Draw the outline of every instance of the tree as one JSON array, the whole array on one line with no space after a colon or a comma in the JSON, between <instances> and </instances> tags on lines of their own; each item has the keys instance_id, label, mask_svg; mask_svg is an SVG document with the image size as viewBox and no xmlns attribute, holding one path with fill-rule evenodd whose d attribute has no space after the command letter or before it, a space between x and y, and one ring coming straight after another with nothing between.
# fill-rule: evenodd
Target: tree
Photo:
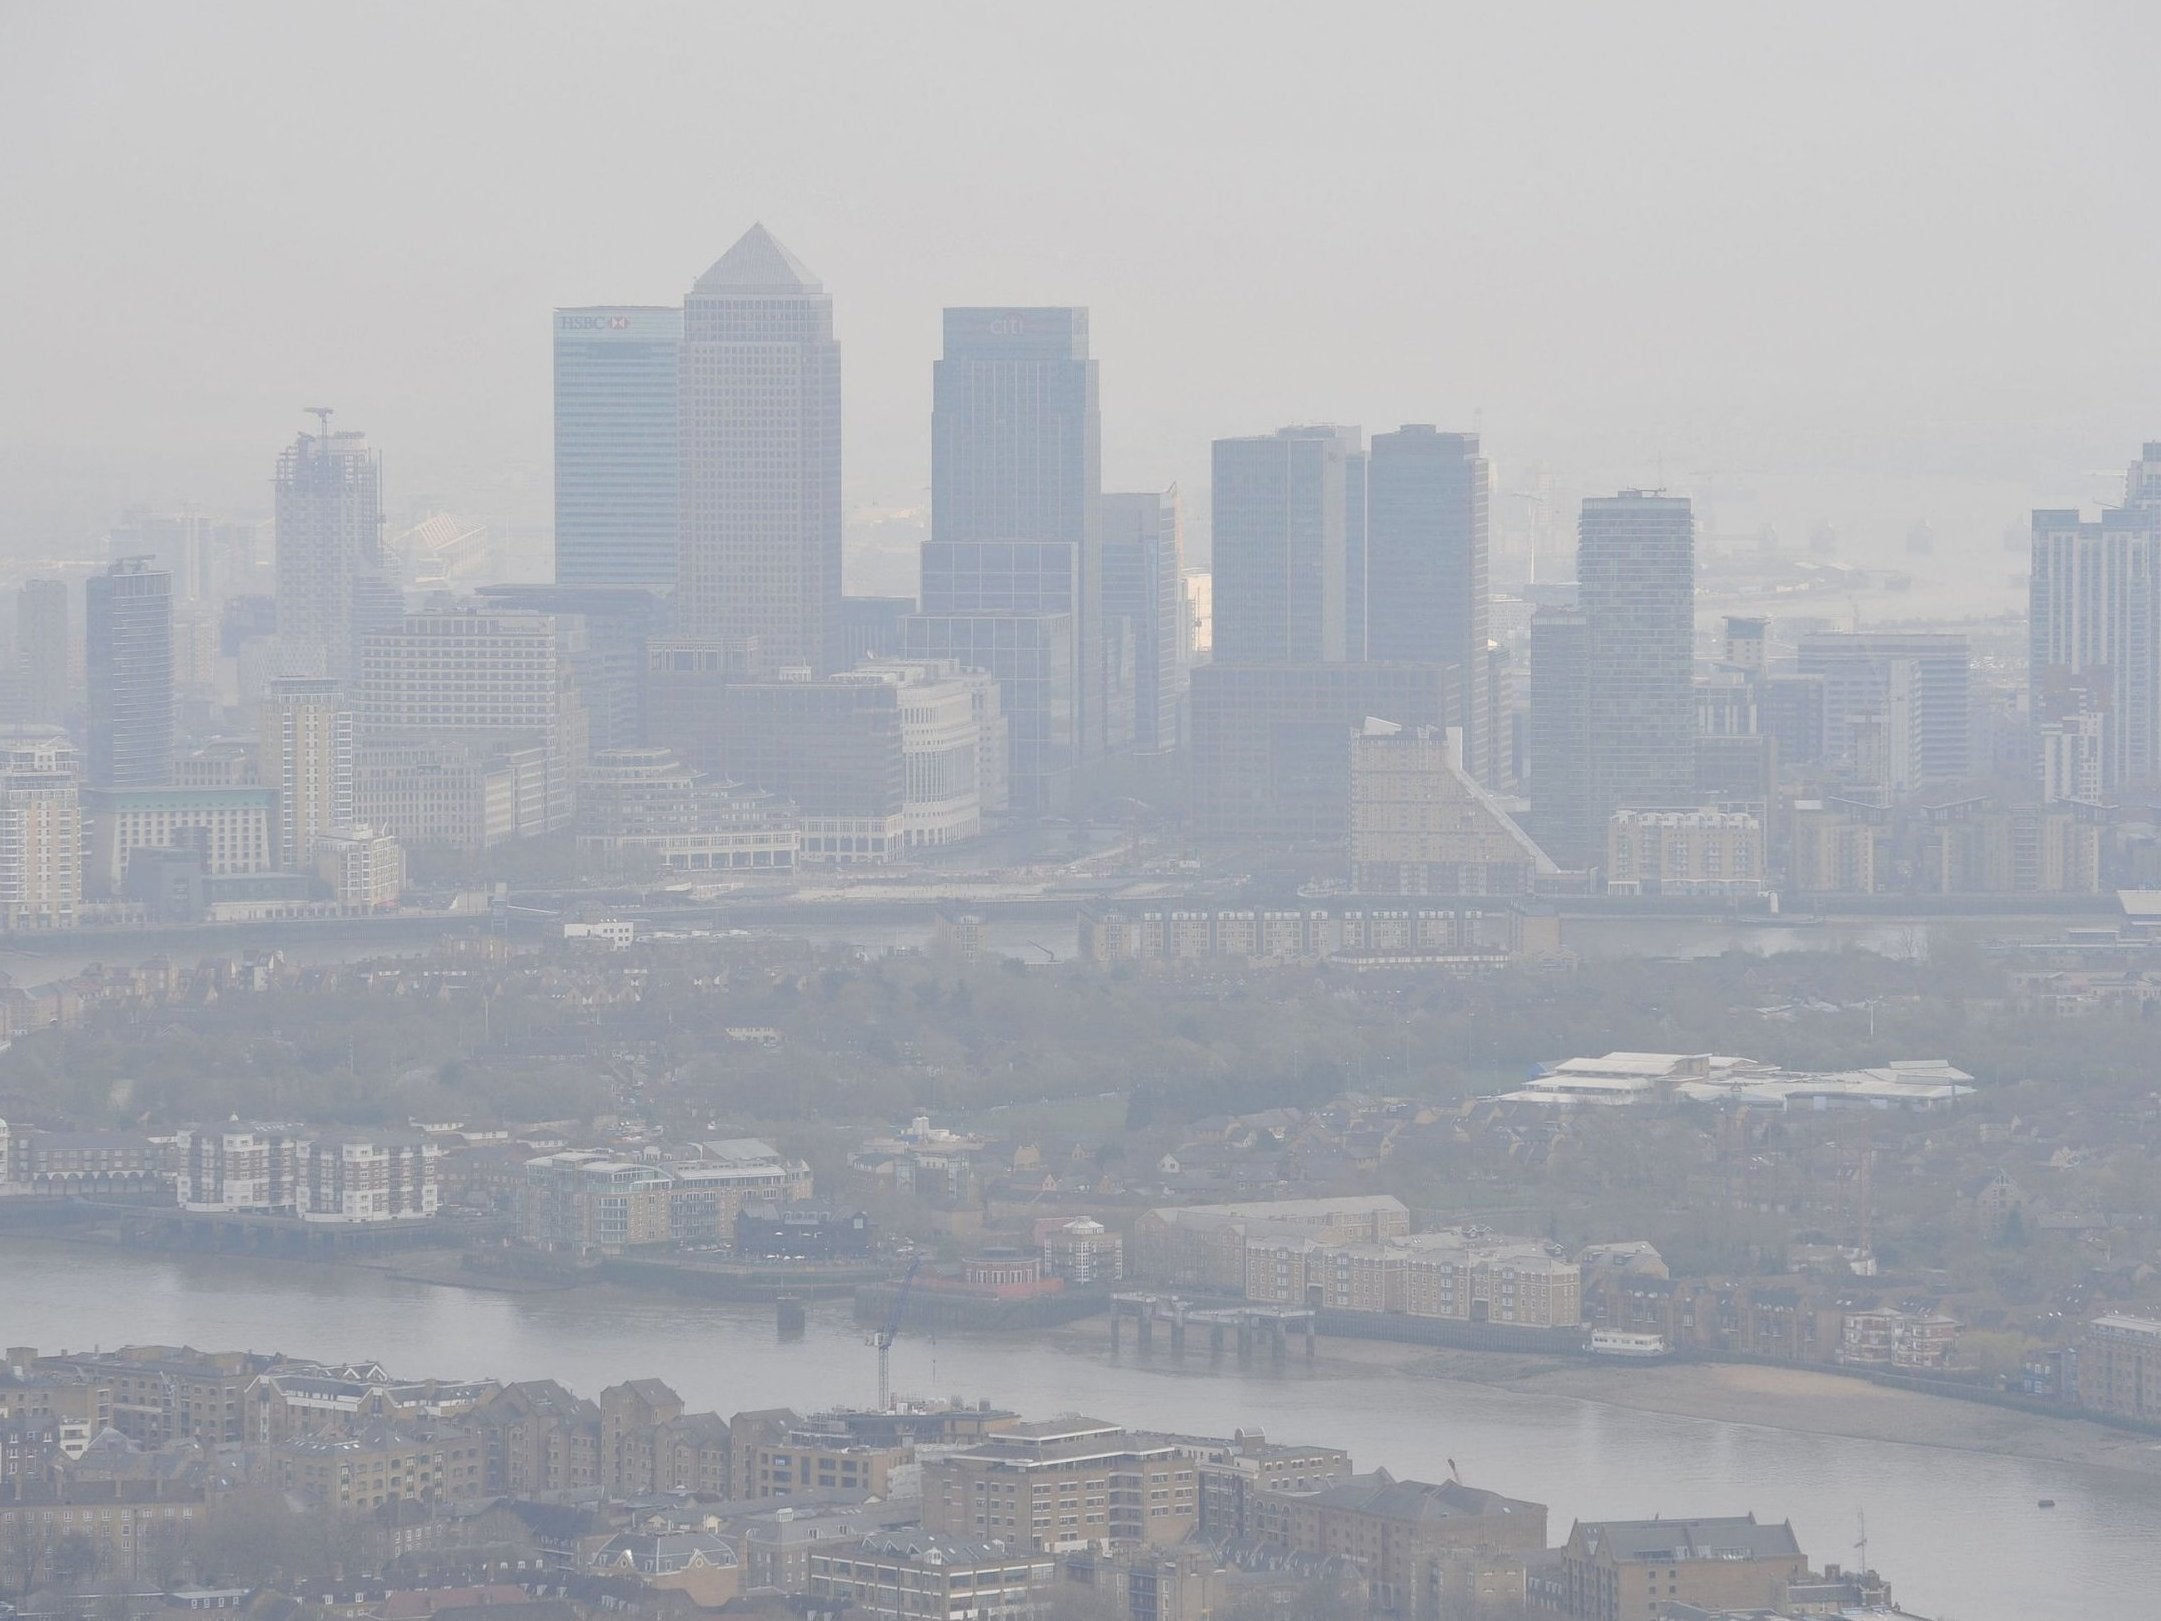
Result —
<instances>
[{"instance_id":1,"label":"tree","mask_svg":"<svg viewBox=\"0 0 2161 1621\"><path fill-rule=\"evenodd\" d=\"M65 1589L78 1589L100 1570L104 1563L104 1555L95 1541L83 1533L70 1531L64 1534L54 1542L48 1562L51 1578L55 1584Z\"/></svg>"}]
</instances>

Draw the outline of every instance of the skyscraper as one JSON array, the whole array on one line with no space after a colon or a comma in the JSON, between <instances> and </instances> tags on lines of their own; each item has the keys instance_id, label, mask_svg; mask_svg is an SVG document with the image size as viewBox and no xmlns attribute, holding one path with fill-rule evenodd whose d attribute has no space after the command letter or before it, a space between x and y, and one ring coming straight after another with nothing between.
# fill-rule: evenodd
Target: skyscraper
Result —
<instances>
[{"instance_id":1,"label":"skyscraper","mask_svg":"<svg viewBox=\"0 0 2161 1621\"><path fill-rule=\"evenodd\" d=\"M1591 780L1589 729L1588 622L1578 609L1547 607L1533 613L1529 644L1529 707L1526 764L1532 808L1528 828L1538 843L1562 865L1577 869L1595 864L1604 842L1604 816L1594 807Z\"/></svg>"},{"instance_id":2,"label":"skyscraper","mask_svg":"<svg viewBox=\"0 0 2161 1621\"><path fill-rule=\"evenodd\" d=\"M1372 438L1367 474L1364 576L1366 595L1366 658L1376 661L1450 664L1458 668L1464 767L1482 782L1493 776L1487 713L1488 466L1474 434L1441 433L1430 425L1411 425Z\"/></svg>"},{"instance_id":3,"label":"skyscraper","mask_svg":"<svg viewBox=\"0 0 2161 1621\"><path fill-rule=\"evenodd\" d=\"M1694 804L1693 579L1693 514L1689 500L1640 490L1584 501L1579 526L1579 601L1585 621L1585 718L1592 814L1602 837L1605 820L1617 809L1667 807Z\"/></svg>"},{"instance_id":4,"label":"skyscraper","mask_svg":"<svg viewBox=\"0 0 2161 1621\"><path fill-rule=\"evenodd\" d=\"M86 684L88 691L88 784L103 789L165 786L172 781L174 750L174 681L172 577L138 558L121 560L85 581Z\"/></svg>"},{"instance_id":5,"label":"skyscraper","mask_svg":"<svg viewBox=\"0 0 2161 1621\"><path fill-rule=\"evenodd\" d=\"M259 781L278 791L273 858L285 870L301 870L314 860L318 839L355 824L355 720L337 681L327 677L275 677L268 682L259 720Z\"/></svg>"},{"instance_id":6,"label":"skyscraper","mask_svg":"<svg viewBox=\"0 0 2161 1621\"><path fill-rule=\"evenodd\" d=\"M1105 494L1102 498L1103 616L1106 628L1124 622L1133 655L1133 747L1140 753L1168 753L1179 745L1179 716L1185 695L1183 574L1178 493L1175 487L1165 492Z\"/></svg>"},{"instance_id":7,"label":"skyscraper","mask_svg":"<svg viewBox=\"0 0 2161 1621\"><path fill-rule=\"evenodd\" d=\"M839 667L842 643L841 371L830 300L818 279L765 229L755 224L696 283L685 300L680 368L679 533L676 598L678 634L751 646L764 667L807 666L820 675Z\"/></svg>"},{"instance_id":8,"label":"skyscraper","mask_svg":"<svg viewBox=\"0 0 2161 1621\"><path fill-rule=\"evenodd\" d=\"M301 435L280 455L275 479L276 583L280 673L329 675L342 680L352 675L359 635L393 621L402 607L384 557L379 460L360 432L329 432L327 409L319 433Z\"/></svg>"},{"instance_id":9,"label":"skyscraper","mask_svg":"<svg viewBox=\"0 0 2161 1621\"><path fill-rule=\"evenodd\" d=\"M17 652L20 680L19 690L20 720L36 724L55 725L63 722L70 700L70 672L71 662L69 588L65 580L33 579L23 582L17 602Z\"/></svg>"},{"instance_id":10,"label":"skyscraper","mask_svg":"<svg viewBox=\"0 0 2161 1621\"><path fill-rule=\"evenodd\" d=\"M558 309L554 313L555 580L562 585L675 585L678 537L679 369L684 313L675 307L602 306Z\"/></svg>"},{"instance_id":11,"label":"skyscraper","mask_svg":"<svg viewBox=\"0 0 2161 1621\"><path fill-rule=\"evenodd\" d=\"M1094 759L1104 751L1100 530L1100 440L1097 365L1089 356L1089 312L1080 308L949 308L944 313L944 353L935 364L932 440L932 542L940 546L1022 542L1069 548L1073 594L1073 738L1080 760ZM945 612L925 597L924 613Z\"/></svg>"},{"instance_id":12,"label":"skyscraper","mask_svg":"<svg viewBox=\"0 0 2161 1621\"><path fill-rule=\"evenodd\" d=\"M1212 460L1213 658L1218 663L1281 662L1338 662L1359 654L1347 645L1347 628L1357 616L1347 610L1350 514L1364 512L1363 494L1354 504L1353 461L1363 462L1360 432L1352 426L1287 427L1274 434L1215 441Z\"/></svg>"},{"instance_id":13,"label":"skyscraper","mask_svg":"<svg viewBox=\"0 0 2161 1621\"><path fill-rule=\"evenodd\" d=\"M2038 510L2033 513L2029 614L2030 713L2044 740L2098 729L2100 791L2161 780L2161 442L2149 442L2129 470L2123 505L2103 510L2097 521L2084 520L2076 510Z\"/></svg>"}]
</instances>

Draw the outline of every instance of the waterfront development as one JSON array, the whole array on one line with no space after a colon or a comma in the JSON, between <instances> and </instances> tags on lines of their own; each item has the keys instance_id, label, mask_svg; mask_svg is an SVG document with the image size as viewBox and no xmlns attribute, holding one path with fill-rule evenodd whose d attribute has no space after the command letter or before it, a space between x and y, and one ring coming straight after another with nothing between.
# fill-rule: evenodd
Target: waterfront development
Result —
<instances>
[{"instance_id":1,"label":"waterfront development","mask_svg":"<svg viewBox=\"0 0 2161 1621\"><path fill-rule=\"evenodd\" d=\"M1083 1411L1129 1425L1224 1435L1247 1425L1282 1440L1345 1448L1360 1468L1444 1479L1450 1458L1480 1487L1546 1503L1556 1536L1575 1518L1746 1512L1795 1523L1812 1553L1836 1558L1865 1514L1872 1559L1897 1579L1901 1603L1921 1615L2051 1621L2138 1615L2161 1579L2161 1481L2151 1440L1800 1374L1751 1369L1710 1402L1724 1418L1673 1413L1675 1385L1657 1369L1575 1368L1560 1392L1544 1390L1527 1361L1519 1378L1448 1378L1445 1354L1325 1342L1318 1364L1263 1365L1111 1352L1099 1322L1047 1336L904 1335L894 1349L894 1386L903 1391L987 1399L1035 1418ZM0 1238L0 1326L8 1343L51 1349L147 1343L249 1348L324 1358L372 1357L411 1376L554 1379L588 1392L633 1376L663 1378L693 1405L720 1410L872 1403L875 1362L842 1303L814 1304L803 1340L780 1342L769 1307L713 1305L618 1291L512 1293L411 1282L364 1268L131 1254L92 1245Z\"/></svg>"}]
</instances>

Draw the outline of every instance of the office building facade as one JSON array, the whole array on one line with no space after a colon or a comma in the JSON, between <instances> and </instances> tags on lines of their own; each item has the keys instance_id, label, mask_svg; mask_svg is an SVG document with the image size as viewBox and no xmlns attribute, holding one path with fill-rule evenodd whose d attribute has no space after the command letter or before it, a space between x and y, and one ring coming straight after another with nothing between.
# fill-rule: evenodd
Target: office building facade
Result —
<instances>
[{"instance_id":1,"label":"office building facade","mask_svg":"<svg viewBox=\"0 0 2161 1621\"><path fill-rule=\"evenodd\" d=\"M554 311L553 373L554 395L555 580L564 586L674 586L676 579L680 380L683 311L676 307L594 306Z\"/></svg>"},{"instance_id":2,"label":"office building facade","mask_svg":"<svg viewBox=\"0 0 2161 1621\"><path fill-rule=\"evenodd\" d=\"M483 760L504 751L536 751L544 764L538 817L521 808L514 817L519 834L567 827L572 813L575 775L588 749L583 710L562 668L556 622L551 615L461 610L403 615L396 627L369 634L362 646L354 706L361 743L418 742L431 751L464 750ZM399 817L363 803L358 815L402 838L418 842L423 837Z\"/></svg>"},{"instance_id":3,"label":"office building facade","mask_svg":"<svg viewBox=\"0 0 2161 1621\"><path fill-rule=\"evenodd\" d=\"M64 723L71 700L70 670L73 663L68 582L55 579L32 579L24 582L17 598L17 612L18 720L37 725L58 725Z\"/></svg>"},{"instance_id":4,"label":"office building facade","mask_svg":"<svg viewBox=\"0 0 2161 1621\"><path fill-rule=\"evenodd\" d=\"M1059 814L1070 806L1074 782L1076 708L1072 648L1074 617L1069 613L921 613L903 620L902 658L951 664L988 673L998 681L997 700L1005 722L1006 802L1013 816L1028 818Z\"/></svg>"},{"instance_id":5,"label":"office building facade","mask_svg":"<svg viewBox=\"0 0 2161 1621\"><path fill-rule=\"evenodd\" d=\"M1365 500L1357 472L1365 467L1361 437L1356 427L1288 427L1275 434L1215 441L1212 456L1212 658L1219 663L1322 663L1360 656L1347 643L1346 626L1355 616L1346 605L1350 577L1363 571L1349 562L1350 514L1355 506L1363 533Z\"/></svg>"},{"instance_id":6,"label":"office building facade","mask_svg":"<svg viewBox=\"0 0 2161 1621\"><path fill-rule=\"evenodd\" d=\"M1581 610L1551 607L1538 609L1532 617L1529 645L1529 710L1526 744L1526 771L1532 807L1528 826L1537 843L1565 868L1582 869L1596 864L1604 836L1604 823L1596 805L1591 776L1589 716L1589 626Z\"/></svg>"},{"instance_id":7,"label":"office building facade","mask_svg":"<svg viewBox=\"0 0 2161 1621\"><path fill-rule=\"evenodd\" d=\"M1447 664L1457 668L1461 710L1454 723L1463 731L1465 767L1482 782L1493 775L1487 697L1489 470L1475 434L1443 433L1423 424L1373 436L1367 465L1364 563L1366 658L1379 662Z\"/></svg>"},{"instance_id":8,"label":"office building facade","mask_svg":"<svg viewBox=\"0 0 2161 1621\"><path fill-rule=\"evenodd\" d=\"M1631 491L1583 502L1579 532L1579 605L1585 621L1585 724L1592 810L1592 861L1607 818L1617 809L1682 806L1693 800L1695 719L1693 664L1694 523L1690 501L1653 492Z\"/></svg>"},{"instance_id":9,"label":"office building facade","mask_svg":"<svg viewBox=\"0 0 2161 1621\"><path fill-rule=\"evenodd\" d=\"M829 298L818 279L761 225L755 225L696 282L685 301L680 369L679 515L675 629L688 636L719 639L754 649L766 667L806 666L823 675L839 666L842 645L841 364Z\"/></svg>"},{"instance_id":10,"label":"office building facade","mask_svg":"<svg viewBox=\"0 0 2161 1621\"><path fill-rule=\"evenodd\" d=\"M1211 664L1195 669L1192 684L1191 824L1198 836L1218 840L1346 847L1351 829L1352 736L1369 717L1409 728L1446 728L1455 712L1454 672L1438 665L1322 664Z\"/></svg>"},{"instance_id":11,"label":"office building facade","mask_svg":"<svg viewBox=\"0 0 2161 1621\"><path fill-rule=\"evenodd\" d=\"M1089 355L1089 317L1082 308L970 308L945 310L943 353L934 366L932 445L932 544L1018 542L1070 548L1074 598L1070 610L990 602L980 610L942 606L930 598L927 559L924 613L985 611L1023 613L1070 612L1075 764L1103 753L1100 519L1100 436L1097 364Z\"/></svg>"},{"instance_id":12,"label":"office building facade","mask_svg":"<svg viewBox=\"0 0 2161 1621\"><path fill-rule=\"evenodd\" d=\"M1108 648L1113 627L1124 627L1115 639L1131 651L1132 748L1142 754L1168 754L1178 748L1186 687L1183 569L1178 492L1175 487L1165 492L1111 493L1102 496L1102 612ZM1117 699L1106 654L1106 714Z\"/></svg>"},{"instance_id":13,"label":"office building facade","mask_svg":"<svg viewBox=\"0 0 2161 1621\"><path fill-rule=\"evenodd\" d=\"M172 577L138 558L122 560L85 581L85 654L88 707L88 784L102 788L158 787L172 781L175 739Z\"/></svg>"}]
</instances>

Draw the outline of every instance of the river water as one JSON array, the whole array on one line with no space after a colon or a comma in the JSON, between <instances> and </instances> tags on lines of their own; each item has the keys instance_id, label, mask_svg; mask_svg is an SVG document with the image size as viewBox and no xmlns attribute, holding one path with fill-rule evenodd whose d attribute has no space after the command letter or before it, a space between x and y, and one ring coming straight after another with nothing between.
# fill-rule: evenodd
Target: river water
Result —
<instances>
[{"instance_id":1,"label":"river water","mask_svg":"<svg viewBox=\"0 0 2161 1621\"><path fill-rule=\"evenodd\" d=\"M1872 1562L1892 1577L1904 1608L1955 1621L2081 1621L2161 1615L2161 1480L2087 1466L1662 1415L1619 1406L1366 1368L1251 1367L1109 1352L1106 1334L1053 1342L948 1334L903 1336L893 1353L896 1390L987 1398L1035 1417L1077 1411L1136 1425L1215 1435L1258 1425L1279 1438L1345 1445L1360 1468L1442 1479L1452 1457L1468 1482L1548 1503L1554 1541L1575 1518L1737 1513L1789 1519L1815 1562L1851 1562L1859 1515L1865 1513ZM875 1399L875 1360L842 1303L815 1306L803 1341L778 1343L769 1308L729 1307L616 1291L510 1295L402 1281L378 1272L286 1262L175 1257L0 1235L0 1344L76 1349L144 1341L381 1360L401 1375L555 1377L587 1396L627 1376L663 1377L695 1408L864 1405ZM1613 1371L1624 1401L1626 1370Z\"/></svg>"}]
</instances>

